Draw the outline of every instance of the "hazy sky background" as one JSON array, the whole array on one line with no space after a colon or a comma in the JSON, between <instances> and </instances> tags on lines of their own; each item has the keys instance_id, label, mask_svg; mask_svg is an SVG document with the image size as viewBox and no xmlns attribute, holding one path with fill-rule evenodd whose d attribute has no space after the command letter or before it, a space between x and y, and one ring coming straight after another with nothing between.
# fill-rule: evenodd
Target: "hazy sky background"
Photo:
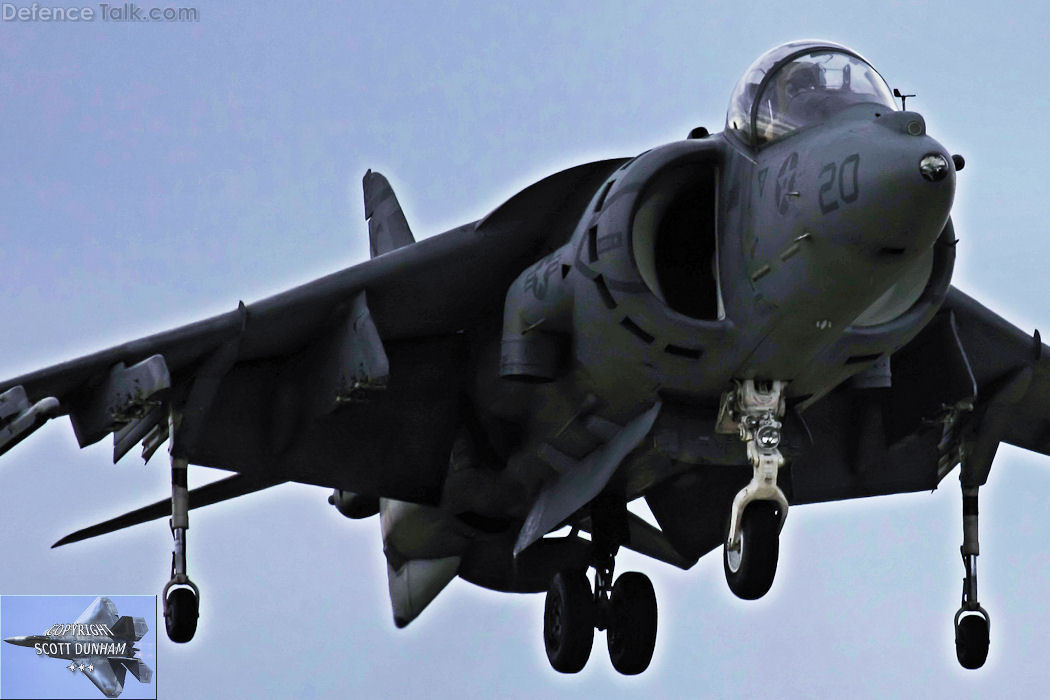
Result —
<instances>
[{"instance_id":1,"label":"hazy sky background","mask_svg":"<svg viewBox=\"0 0 1050 700\"><path fill-rule=\"evenodd\" d=\"M684 135L697 124L719 131L734 82L757 55L784 41L815 36L845 43L866 56L927 120L929 133L968 161L959 179L954 217L959 243L955 282L1026 330L1050 328L1050 211L1047 4L956 2L803 5L796 3L528 3L512 8L475 4L204 4L194 25L0 23L0 377L8 377L236 307L368 257L359 180L368 167L388 175L419 238L480 217L533 180L582 161L633 154ZM934 493L794 508L783 533L780 569L771 593L758 602L739 601L727 590L717 550L687 573L625 554L617 564L652 575L661 605L655 662L642 677L624 678L611 670L601 633L586 670L568 678L550 671L541 642L543 597L496 594L457 580L405 631L393 627L377 522L346 520L327 504L324 488L288 485L191 514L189 572L203 590L201 628L192 644L177 647L160 634L157 675L161 697L368 696L707 695L711 697L1029 696L1045 690L1049 669L1050 459L1003 448L982 497L981 601L992 615L990 658L982 671L965 672L956 663L951 625L961 592L961 509L956 472ZM169 574L171 538L165 520L53 551L47 547L68 532L170 495L163 452L144 468L135 453L113 467L109 440L79 452L67 419L59 419L0 459L0 594L159 593ZM198 467L190 481L215 478Z\"/></svg>"},{"instance_id":2,"label":"hazy sky background","mask_svg":"<svg viewBox=\"0 0 1050 700\"><path fill-rule=\"evenodd\" d=\"M70 672L67 667L70 661L37 655L33 648L0 643L0 698L99 698L104 696L82 672ZM0 598L0 639L16 636L42 635L54 624L73 624L94 600L94 596L28 596L6 595ZM153 596L110 596L119 614L145 618L149 630L135 645L139 650L138 656L152 669L156 671L157 621L157 598ZM156 675L149 684L141 684L129 671L125 676L124 690L120 696L123 700L157 697Z\"/></svg>"}]
</instances>

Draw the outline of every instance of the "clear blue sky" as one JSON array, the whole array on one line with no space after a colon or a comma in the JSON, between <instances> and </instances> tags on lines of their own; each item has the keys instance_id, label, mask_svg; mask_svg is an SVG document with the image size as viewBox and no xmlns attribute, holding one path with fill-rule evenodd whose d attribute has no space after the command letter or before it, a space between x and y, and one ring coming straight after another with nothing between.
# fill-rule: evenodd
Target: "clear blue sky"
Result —
<instances>
[{"instance_id":1,"label":"clear blue sky","mask_svg":"<svg viewBox=\"0 0 1050 700\"><path fill-rule=\"evenodd\" d=\"M104 696L82 672L72 673L66 668L68 661L35 655L35 649L0 643L0 698L100 698ZM3 595L0 599L0 639L26 635L41 635L53 625L74 623L94 600L96 596L31 596ZM127 596L107 595L113 602L119 614L144 617L150 630L136 645L140 650L139 655L147 665L156 671L156 654L157 600L155 596ZM128 673L121 698L155 698L157 689L156 676L150 684L142 684Z\"/></svg>"},{"instance_id":2,"label":"clear blue sky","mask_svg":"<svg viewBox=\"0 0 1050 700\"><path fill-rule=\"evenodd\" d=\"M833 39L861 51L925 115L931 135L967 159L953 213L960 244L955 283L1027 330L1050 329L1050 191L1047 4L911 3L530 3L511 9L484 3L206 4L194 25L0 23L0 375L6 377L216 313L360 261L368 255L359 180L368 167L388 175L419 237L477 218L532 181L578 162L635 153L683 136L697 124L720 130L731 89L753 59L771 46L804 36ZM751 603L735 600L726 588L717 551L686 573L625 555L619 565L651 574L661 603L655 663L641 678L621 678L611 670L600 635L586 671L566 678L549 670L540 637L543 597L499 595L457 581L407 630L392 627L377 521L346 521L327 505L324 489L293 485L192 513L190 573L203 589L201 630L192 644L178 648L160 635L160 697L531 696L585 693L730 697L1032 695L1048 677L1050 552L1050 459L1003 448L982 501L981 601L992 614L992 649L986 669L968 674L955 663L951 622L962 589L960 501L955 473L935 493L796 508L786 524L778 579L767 598ZM63 418L0 459L0 594L159 592L168 575L171 539L165 521L53 551L48 545L73 530L168 495L168 470L161 454L145 468L133 456L113 467L108 441L81 452Z\"/></svg>"}]
</instances>

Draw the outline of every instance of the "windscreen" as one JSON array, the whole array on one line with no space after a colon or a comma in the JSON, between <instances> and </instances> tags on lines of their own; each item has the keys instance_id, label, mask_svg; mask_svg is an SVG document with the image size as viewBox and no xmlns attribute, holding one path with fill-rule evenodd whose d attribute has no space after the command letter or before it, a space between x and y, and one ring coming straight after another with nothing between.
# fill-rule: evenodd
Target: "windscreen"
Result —
<instances>
[{"instance_id":1,"label":"windscreen","mask_svg":"<svg viewBox=\"0 0 1050 700\"><path fill-rule=\"evenodd\" d=\"M773 142L807 126L822 123L849 105L861 103L875 103L890 111L896 109L892 94L882 77L865 61L848 49L824 42L802 41L783 45L768 52L755 61L737 85L730 102L726 128L749 144L760 145Z\"/></svg>"}]
</instances>

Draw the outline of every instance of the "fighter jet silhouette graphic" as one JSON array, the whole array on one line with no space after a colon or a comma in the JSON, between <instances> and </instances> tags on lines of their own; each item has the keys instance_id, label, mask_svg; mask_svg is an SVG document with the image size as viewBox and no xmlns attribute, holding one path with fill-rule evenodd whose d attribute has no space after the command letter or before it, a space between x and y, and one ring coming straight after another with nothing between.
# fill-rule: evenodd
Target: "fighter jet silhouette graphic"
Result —
<instances>
[{"instance_id":1,"label":"fighter jet silhouette graphic","mask_svg":"<svg viewBox=\"0 0 1050 700\"><path fill-rule=\"evenodd\" d=\"M73 673L80 671L107 697L116 698L122 693L127 670L140 682L146 684L152 680L153 670L135 655L139 650L133 645L149 631L145 619L141 617L119 616L115 604L107 597L97 597L72 624L55 624L41 635L14 636L3 640L9 644L33 648L38 654L71 661L66 668Z\"/></svg>"}]
</instances>

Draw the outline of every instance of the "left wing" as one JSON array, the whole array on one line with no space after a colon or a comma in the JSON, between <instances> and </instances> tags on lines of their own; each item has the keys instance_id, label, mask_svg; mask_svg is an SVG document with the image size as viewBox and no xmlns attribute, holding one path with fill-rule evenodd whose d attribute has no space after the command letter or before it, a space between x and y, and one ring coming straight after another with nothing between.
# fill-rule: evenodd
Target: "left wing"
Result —
<instances>
[{"instance_id":1,"label":"left wing","mask_svg":"<svg viewBox=\"0 0 1050 700\"><path fill-rule=\"evenodd\" d=\"M119 618L115 604L108 597L97 597L83 612L74 623L86 625L95 624L103 624L111 628L114 626Z\"/></svg>"},{"instance_id":2,"label":"left wing","mask_svg":"<svg viewBox=\"0 0 1050 700\"><path fill-rule=\"evenodd\" d=\"M956 465L963 464L962 478L969 487L985 484L1000 442L1050 455L1050 348L1043 344L1038 331L1029 335L957 289L951 288L937 316L909 343L891 356L892 382L888 389L865 389L845 384L806 410L803 417L814 436L814 446L791 466L792 502L812 502L933 489Z\"/></svg>"},{"instance_id":3,"label":"left wing","mask_svg":"<svg viewBox=\"0 0 1050 700\"><path fill-rule=\"evenodd\" d=\"M974 413L978 424L972 439L990 438L1050 456L1050 348L1042 342L1039 331L1029 334L1014 326L970 297L953 288L945 304L945 309L954 314L957 322L960 343L965 349L974 375L978 399Z\"/></svg>"}]
</instances>

